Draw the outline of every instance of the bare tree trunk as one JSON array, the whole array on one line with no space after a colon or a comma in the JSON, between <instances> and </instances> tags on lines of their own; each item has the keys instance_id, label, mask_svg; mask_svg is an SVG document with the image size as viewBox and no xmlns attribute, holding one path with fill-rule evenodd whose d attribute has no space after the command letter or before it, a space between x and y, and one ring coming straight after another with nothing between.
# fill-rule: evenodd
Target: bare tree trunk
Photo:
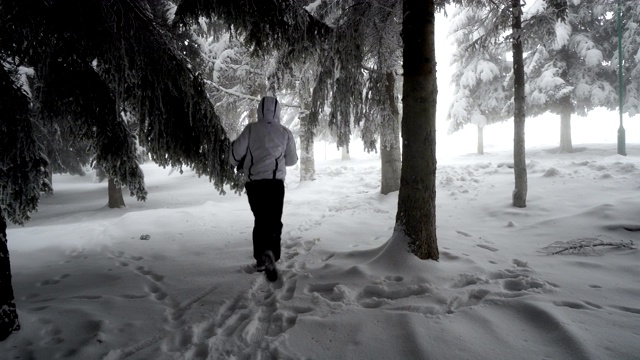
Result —
<instances>
[{"instance_id":1,"label":"bare tree trunk","mask_svg":"<svg viewBox=\"0 0 640 360\"><path fill-rule=\"evenodd\" d=\"M0 341L4 340L10 335L20 329L13 291L10 261L6 231L7 225L5 219L0 212Z\"/></svg>"},{"instance_id":2,"label":"bare tree trunk","mask_svg":"<svg viewBox=\"0 0 640 360\"><path fill-rule=\"evenodd\" d=\"M560 147L559 151L562 153L568 153L573 152L572 140L571 135L571 116L573 112L571 101L569 97L562 100L561 109L561 116Z\"/></svg>"},{"instance_id":3,"label":"bare tree trunk","mask_svg":"<svg viewBox=\"0 0 640 360\"><path fill-rule=\"evenodd\" d=\"M522 12L521 0L511 0L512 8L512 37L514 84L514 164L515 186L512 195L512 200L513 206L521 208L526 207L527 190L527 175L526 162L525 139L525 80L523 56L523 48L521 40L522 22L521 20Z\"/></svg>"},{"instance_id":4,"label":"bare tree trunk","mask_svg":"<svg viewBox=\"0 0 640 360\"><path fill-rule=\"evenodd\" d=\"M121 186L117 183L115 179L109 177L108 184L108 208L119 208L126 207L122 194L122 190Z\"/></svg>"},{"instance_id":5,"label":"bare tree trunk","mask_svg":"<svg viewBox=\"0 0 640 360\"><path fill-rule=\"evenodd\" d=\"M301 120L302 131L300 137L300 181L311 181L315 180L315 171L314 148L314 132L308 122L310 114L306 114Z\"/></svg>"},{"instance_id":6,"label":"bare tree trunk","mask_svg":"<svg viewBox=\"0 0 640 360\"><path fill-rule=\"evenodd\" d=\"M435 5L434 0L426 1L403 1L404 20L402 32L403 45L403 68L404 72L403 93L402 138L403 143L402 154L401 184L398 199L398 211L396 217L396 231L403 231L409 240L409 250L419 258L438 260L439 256L436 232L436 181L436 112L437 92L435 46L434 36L435 26Z\"/></svg>"},{"instance_id":7,"label":"bare tree trunk","mask_svg":"<svg viewBox=\"0 0 640 360\"><path fill-rule=\"evenodd\" d=\"M49 168L48 166L47 171L47 181L48 181L51 188L53 188L53 171L50 166Z\"/></svg>"},{"instance_id":8,"label":"bare tree trunk","mask_svg":"<svg viewBox=\"0 0 640 360\"><path fill-rule=\"evenodd\" d=\"M346 161L346 160L350 160L350 156L349 154L348 147L347 146L343 146L341 149L341 160Z\"/></svg>"},{"instance_id":9,"label":"bare tree trunk","mask_svg":"<svg viewBox=\"0 0 640 360\"><path fill-rule=\"evenodd\" d=\"M259 85L251 89L250 95L256 98L260 98L265 94L267 90L266 88L266 84L262 85ZM257 108L258 104L256 104L250 112L249 110L248 117L248 123L252 123L257 122Z\"/></svg>"},{"instance_id":10,"label":"bare tree trunk","mask_svg":"<svg viewBox=\"0 0 640 360\"><path fill-rule=\"evenodd\" d=\"M477 125L477 152L480 156L484 154L484 125Z\"/></svg>"},{"instance_id":11,"label":"bare tree trunk","mask_svg":"<svg viewBox=\"0 0 640 360\"><path fill-rule=\"evenodd\" d=\"M402 166L400 144L400 140L399 111L395 96L395 74L392 72L387 72L385 89L388 99L391 111L391 115L382 120L386 122L382 126L385 130L381 131L381 144L380 148L381 162L381 193L385 195L400 189L401 166Z\"/></svg>"}]
</instances>

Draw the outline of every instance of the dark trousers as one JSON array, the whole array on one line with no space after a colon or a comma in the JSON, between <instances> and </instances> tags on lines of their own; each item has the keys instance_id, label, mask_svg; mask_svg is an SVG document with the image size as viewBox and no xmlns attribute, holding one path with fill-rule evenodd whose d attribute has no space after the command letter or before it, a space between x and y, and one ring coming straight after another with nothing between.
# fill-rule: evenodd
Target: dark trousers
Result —
<instances>
[{"instance_id":1,"label":"dark trousers","mask_svg":"<svg viewBox=\"0 0 640 360\"><path fill-rule=\"evenodd\" d=\"M272 251L276 261L280 258L281 252L281 234L283 225L281 221L283 209L283 205L285 190L283 181L275 179L248 181L245 186L247 192L249 204L254 216L253 241L253 254L255 259L261 263L264 252L268 250Z\"/></svg>"}]
</instances>

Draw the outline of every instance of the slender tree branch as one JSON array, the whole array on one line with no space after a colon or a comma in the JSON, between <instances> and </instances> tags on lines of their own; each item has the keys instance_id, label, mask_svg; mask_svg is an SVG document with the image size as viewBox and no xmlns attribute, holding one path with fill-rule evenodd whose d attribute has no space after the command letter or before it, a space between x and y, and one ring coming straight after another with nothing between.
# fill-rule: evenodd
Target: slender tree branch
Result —
<instances>
[{"instance_id":1,"label":"slender tree branch","mask_svg":"<svg viewBox=\"0 0 640 360\"><path fill-rule=\"evenodd\" d=\"M580 239L568 242L556 242L544 248L549 250L558 249L548 254L550 255L555 255L567 252L578 252L599 247L609 247L631 249L635 248L632 240L627 241L623 240L617 242L615 241L606 241L596 238L587 238L583 239Z\"/></svg>"},{"instance_id":2,"label":"slender tree branch","mask_svg":"<svg viewBox=\"0 0 640 360\"><path fill-rule=\"evenodd\" d=\"M212 86L221 91L234 96L242 98L256 101L260 101L262 99L259 97L257 97L246 94L229 89L223 87L210 80L205 80L205 83ZM294 108L299 108L301 112L308 112L308 110L303 109L300 105L284 102L279 100L278 103L284 106Z\"/></svg>"}]
</instances>

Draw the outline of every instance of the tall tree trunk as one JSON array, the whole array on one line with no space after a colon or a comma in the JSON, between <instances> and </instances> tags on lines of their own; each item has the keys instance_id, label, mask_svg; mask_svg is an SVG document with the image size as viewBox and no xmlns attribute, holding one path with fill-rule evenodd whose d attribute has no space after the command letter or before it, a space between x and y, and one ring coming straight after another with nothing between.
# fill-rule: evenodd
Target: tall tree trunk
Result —
<instances>
[{"instance_id":1,"label":"tall tree trunk","mask_svg":"<svg viewBox=\"0 0 640 360\"><path fill-rule=\"evenodd\" d=\"M380 151L381 159L381 193L385 195L400 189L401 166L402 164L399 137L400 139L399 111L395 96L395 75L392 71L386 73L386 84L385 89L388 99L391 112L390 116L385 116L383 120L385 122L381 127L386 130L381 131L381 147Z\"/></svg>"},{"instance_id":2,"label":"tall tree trunk","mask_svg":"<svg viewBox=\"0 0 640 360\"><path fill-rule=\"evenodd\" d=\"M573 149L571 135L571 117L573 110L570 97L565 97L561 102L561 107L560 112L561 120L560 143L560 149L559 149L561 153L568 153L573 152Z\"/></svg>"},{"instance_id":3,"label":"tall tree trunk","mask_svg":"<svg viewBox=\"0 0 640 360\"><path fill-rule=\"evenodd\" d=\"M311 181L315 180L315 171L314 148L314 132L308 121L310 114L308 114L301 118L301 127L302 129L300 137L300 181Z\"/></svg>"},{"instance_id":4,"label":"tall tree trunk","mask_svg":"<svg viewBox=\"0 0 640 360\"><path fill-rule=\"evenodd\" d=\"M402 146L402 159L401 182L398 199L398 211L396 217L396 231L403 231L408 238L410 251L421 259L439 260L436 231L436 128L435 124L437 95L436 66L434 34L435 28L435 0L426 1L403 1L404 16L402 32L404 81L403 85Z\"/></svg>"},{"instance_id":5,"label":"tall tree trunk","mask_svg":"<svg viewBox=\"0 0 640 360\"><path fill-rule=\"evenodd\" d=\"M484 125L477 125L477 154L482 155L484 154Z\"/></svg>"},{"instance_id":6,"label":"tall tree trunk","mask_svg":"<svg viewBox=\"0 0 640 360\"><path fill-rule=\"evenodd\" d=\"M4 340L11 334L20 329L13 291L10 261L6 231L7 225L5 219L0 212L0 341Z\"/></svg>"},{"instance_id":7,"label":"tall tree trunk","mask_svg":"<svg viewBox=\"0 0 640 360\"><path fill-rule=\"evenodd\" d=\"M348 147L347 146L343 146L341 149L341 160L345 161L346 160L350 160L350 156L349 154Z\"/></svg>"},{"instance_id":8,"label":"tall tree trunk","mask_svg":"<svg viewBox=\"0 0 640 360\"><path fill-rule=\"evenodd\" d=\"M51 188L53 188L53 171L50 166L46 170L46 175L47 181L48 181Z\"/></svg>"},{"instance_id":9,"label":"tall tree trunk","mask_svg":"<svg viewBox=\"0 0 640 360\"><path fill-rule=\"evenodd\" d=\"M511 0L512 8L512 39L513 59L514 81L514 150L513 154L514 158L515 189L513 190L512 199L513 206L521 208L526 207L527 190L527 175L526 162L525 139L525 80L523 56L523 48L521 40L522 22L521 18L522 14L521 0Z\"/></svg>"},{"instance_id":10,"label":"tall tree trunk","mask_svg":"<svg viewBox=\"0 0 640 360\"><path fill-rule=\"evenodd\" d=\"M108 185L108 208L121 208L126 206L123 198L121 186L116 182L116 180L109 176Z\"/></svg>"},{"instance_id":11,"label":"tall tree trunk","mask_svg":"<svg viewBox=\"0 0 640 360\"><path fill-rule=\"evenodd\" d=\"M261 99L264 95L266 92L266 84L262 84L264 85L256 85L258 86L252 88L250 92L250 94L252 97ZM259 104L257 102L255 105L248 114L248 123L252 123L257 122L257 109Z\"/></svg>"}]
</instances>

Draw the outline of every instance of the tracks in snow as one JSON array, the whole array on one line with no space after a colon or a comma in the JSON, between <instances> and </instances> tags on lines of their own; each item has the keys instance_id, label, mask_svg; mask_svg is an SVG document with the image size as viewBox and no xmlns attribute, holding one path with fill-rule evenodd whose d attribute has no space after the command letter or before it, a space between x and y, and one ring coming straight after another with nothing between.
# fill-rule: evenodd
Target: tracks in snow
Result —
<instances>
[{"instance_id":1,"label":"tracks in snow","mask_svg":"<svg viewBox=\"0 0 640 360\"><path fill-rule=\"evenodd\" d=\"M217 290L217 286L209 287L197 295L180 302L165 290L163 283L164 276L147 267L136 264L144 258L128 255L121 251L111 251L108 255L114 259L117 265L129 269L144 278L144 289L148 296L159 302L165 309L165 330L152 335L140 342L126 348L113 350L104 358L108 360L117 360L129 358L149 347L160 343L164 351L180 358L194 359L227 358L243 359L266 358L292 359L297 358L284 353L282 344L283 334L295 324L299 314L310 312L312 308L287 303L292 300L297 289L298 277L307 273L306 264L298 257L312 250L317 240L304 241L299 238L290 238L283 241L283 254L278 264L280 276L277 282L269 283L261 274L252 282L250 288L222 304L214 316L197 323L189 323L184 317L194 305ZM240 268L246 273L254 274L255 270L252 265L246 265Z\"/></svg>"}]
</instances>

